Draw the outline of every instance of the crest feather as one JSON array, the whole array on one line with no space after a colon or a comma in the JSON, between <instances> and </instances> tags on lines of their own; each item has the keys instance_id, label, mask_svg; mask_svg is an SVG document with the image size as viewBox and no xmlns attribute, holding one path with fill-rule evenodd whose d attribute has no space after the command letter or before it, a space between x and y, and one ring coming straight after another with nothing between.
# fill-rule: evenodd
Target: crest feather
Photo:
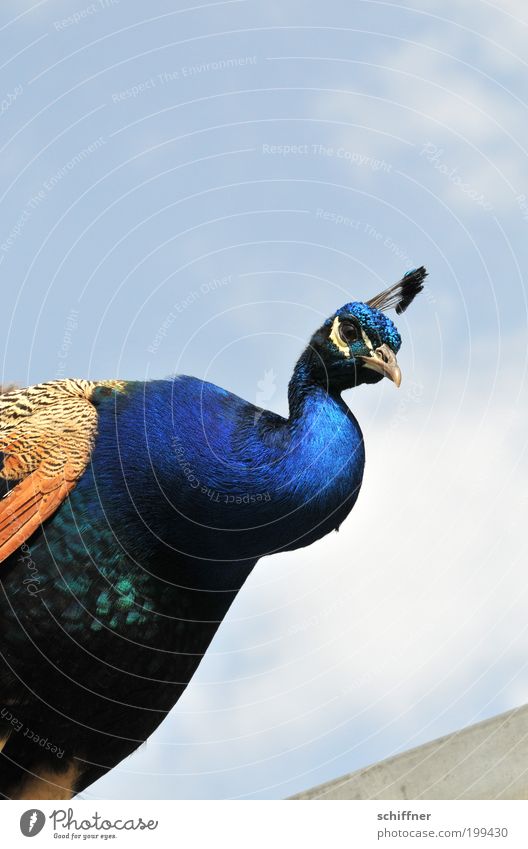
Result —
<instances>
[{"instance_id":1,"label":"crest feather","mask_svg":"<svg viewBox=\"0 0 528 849\"><path fill-rule=\"evenodd\" d=\"M424 281L427 274L426 268L422 266L406 273L402 279L392 286L374 297L365 302L367 305L383 312L388 309L395 308L398 315L404 312L414 299L424 288Z\"/></svg>"}]
</instances>

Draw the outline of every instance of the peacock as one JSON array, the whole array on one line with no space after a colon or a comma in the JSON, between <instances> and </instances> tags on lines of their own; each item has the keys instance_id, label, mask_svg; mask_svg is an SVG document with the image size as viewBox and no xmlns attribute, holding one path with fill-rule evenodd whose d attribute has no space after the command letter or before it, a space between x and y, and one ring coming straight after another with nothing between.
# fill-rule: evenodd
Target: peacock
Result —
<instances>
[{"instance_id":1,"label":"peacock","mask_svg":"<svg viewBox=\"0 0 528 849\"><path fill-rule=\"evenodd\" d=\"M289 418L258 407L209 382L183 375L161 380L137 381L66 379L54 380L0 395L0 624L0 796L17 799L71 799L135 750L155 730L185 690L233 600L260 557L301 548L338 529L355 504L362 482L365 458L362 430L342 397L343 390L389 378L398 387L402 378L396 357L401 345L400 333L384 311L393 308L401 315L424 286L424 267L408 272L400 281L367 302L348 302L318 328L296 364L288 388Z\"/></svg>"}]
</instances>

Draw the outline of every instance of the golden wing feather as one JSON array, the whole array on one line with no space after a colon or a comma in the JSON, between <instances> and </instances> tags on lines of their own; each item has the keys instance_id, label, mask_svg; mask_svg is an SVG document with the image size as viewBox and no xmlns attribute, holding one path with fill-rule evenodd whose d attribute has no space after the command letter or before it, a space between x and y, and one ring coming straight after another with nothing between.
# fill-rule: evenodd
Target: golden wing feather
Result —
<instances>
[{"instance_id":1,"label":"golden wing feather","mask_svg":"<svg viewBox=\"0 0 528 849\"><path fill-rule=\"evenodd\" d=\"M48 382L0 395L0 451L4 457L0 478L18 482L0 501L0 563L26 541L43 522L52 515L72 490L83 473L89 461L97 432L98 413L92 399L95 390L105 386L109 391L123 389L122 381L94 381L69 379Z\"/></svg>"}]
</instances>

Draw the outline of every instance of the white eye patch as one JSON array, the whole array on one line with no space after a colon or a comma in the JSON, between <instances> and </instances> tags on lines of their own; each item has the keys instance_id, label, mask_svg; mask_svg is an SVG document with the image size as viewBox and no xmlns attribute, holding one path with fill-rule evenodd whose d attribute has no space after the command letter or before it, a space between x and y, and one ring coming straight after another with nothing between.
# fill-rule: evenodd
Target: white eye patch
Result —
<instances>
[{"instance_id":1,"label":"white eye patch","mask_svg":"<svg viewBox=\"0 0 528 849\"><path fill-rule=\"evenodd\" d=\"M361 327L361 334L366 346L369 350L369 351L373 351L374 349L372 344L370 340Z\"/></svg>"},{"instance_id":2,"label":"white eye patch","mask_svg":"<svg viewBox=\"0 0 528 849\"><path fill-rule=\"evenodd\" d=\"M347 344L342 340L340 335L339 330L340 321L338 315L334 319L329 337L330 340L335 346L344 356L348 358L351 356L349 348Z\"/></svg>"},{"instance_id":3,"label":"white eye patch","mask_svg":"<svg viewBox=\"0 0 528 849\"><path fill-rule=\"evenodd\" d=\"M334 345L345 357L350 358L351 354L348 344L342 339L339 332L340 320L337 315L334 319L329 337L330 340ZM362 337L366 347L371 352L373 352L374 348L370 340L362 328L360 328Z\"/></svg>"}]
</instances>

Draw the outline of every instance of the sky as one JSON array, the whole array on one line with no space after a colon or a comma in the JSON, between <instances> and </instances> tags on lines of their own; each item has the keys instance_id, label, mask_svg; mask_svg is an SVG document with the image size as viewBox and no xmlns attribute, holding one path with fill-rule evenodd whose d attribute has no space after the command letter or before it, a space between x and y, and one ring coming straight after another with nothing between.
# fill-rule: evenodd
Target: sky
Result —
<instances>
[{"instance_id":1,"label":"sky","mask_svg":"<svg viewBox=\"0 0 528 849\"><path fill-rule=\"evenodd\" d=\"M336 0L314 5L295 0L233 0L204 3L31 0L4 0L0 13L0 272L3 316L0 381L25 385L58 377L146 379L184 372L215 382L260 405L285 414L287 384L296 358L322 320L347 301L367 299L419 264L429 269L427 290L397 322L402 338L400 391L387 381L345 394L365 434L367 464L361 497L341 531L306 549L261 560L231 609L187 691L159 729L138 752L85 792L83 798L283 798L528 701L528 621L526 439L528 188L526 73L527 9L521 0L493 2Z\"/></svg>"}]
</instances>

